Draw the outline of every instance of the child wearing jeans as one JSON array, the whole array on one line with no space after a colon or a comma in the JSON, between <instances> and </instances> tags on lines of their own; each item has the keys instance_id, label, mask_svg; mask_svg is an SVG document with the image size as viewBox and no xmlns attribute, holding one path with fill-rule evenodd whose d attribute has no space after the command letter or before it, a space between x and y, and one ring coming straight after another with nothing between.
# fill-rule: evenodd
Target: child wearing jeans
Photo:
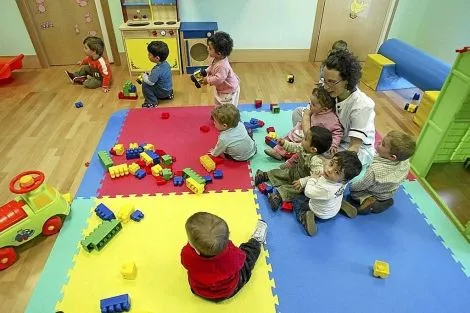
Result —
<instances>
[{"instance_id":1,"label":"child wearing jeans","mask_svg":"<svg viewBox=\"0 0 470 313\"><path fill-rule=\"evenodd\" d=\"M210 150L211 156L217 156L224 154L228 159L232 159L238 161L245 161L251 158L257 151L256 145L253 139L251 139L244 125L240 120L240 112L233 104L223 104L216 107L212 112L212 116L215 126L220 132L216 146Z\"/></svg>"},{"instance_id":2,"label":"child wearing jeans","mask_svg":"<svg viewBox=\"0 0 470 313\"><path fill-rule=\"evenodd\" d=\"M261 250L261 244L265 243L267 231L267 223L259 219L254 233L249 241L237 247L229 240L229 229L227 223L221 218L208 212L198 212L189 217L185 225L188 242L181 250L181 263L187 271L189 284L192 292L197 295L211 301L218 302L232 297L239 292L244 285L250 280L252 272Z\"/></svg>"},{"instance_id":3,"label":"child wearing jeans","mask_svg":"<svg viewBox=\"0 0 470 313\"><path fill-rule=\"evenodd\" d=\"M332 142L330 150L332 156L336 152L343 135L343 130L338 118L334 112L334 108L336 103L335 99L330 96L323 86L318 86L313 89L310 98L309 108L305 108L302 114L309 116L310 120L308 127L303 127L302 122L297 122L293 129L288 132L284 139L288 141L297 143L302 141L304 137L304 133L303 128L309 129L312 126L321 126L331 131L332 135ZM289 158L290 154L280 145L278 145L273 148L269 148L264 150L266 154L278 160L282 160L288 157L288 161L281 167L288 168L298 159L298 154Z\"/></svg>"},{"instance_id":4,"label":"child wearing jeans","mask_svg":"<svg viewBox=\"0 0 470 313\"><path fill-rule=\"evenodd\" d=\"M172 80L171 67L166 60L169 54L169 49L166 43L161 41L152 41L147 47L149 60L156 64L151 70L150 74L144 73L142 76L142 90L145 100L142 106L148 108L158 106L158 100L171 100L174 96L172 87L173 85Z\"/></svg>"},{"instance_id":5,"label":"child wearing jeans","mask_svg":"<svg viewBox=\"0 0 470 313\"><path fill-rule=\"evenodd\" d=\"M202 84L208 84L215 87L215 101L216 105L227 103L237 106L238 104L240 92L239 78L232 69L230 64L228 58L233 48L233 41L229 34L222 32L217 32L207 39L209 56L213 58L211 63L206 70L207 75L203 80Z\"/></svg>"},{"instance_id":6,"label":"child wearing jeans","mask_svg":"<svg viewBox=\"0 0 470 313\"><path fill-rule=\"evenodd\" d=\"M69 80L74 84L78 84L82 85L86 88L93 89L102 87L103 92L109 92L110 85L112 76L109 62L102 56L104 52L104 43L101 38L93 36L87 36L83 42L84 50L86 57L81 61L79 65L83 65L79 71L73 73L66 70L65 72Z\"/></svg>"},{"instance_id":7,"label":"child wearing jeans","mask_svg":"<svg viewBox=\"0 0 470 313\"><path fill-rule=\"evenodd\" d=\"M330 148L332 140L331 132L326 128L318 126L313 126L307 131L301 143L293 143L283 139L278 140L280 145L281 143L287 152L297 152L304 151L300 154L299 161L289 168L279 169L273 169L267 172L257 170L255 178L255 185L257 186L261 183L268 181L277 189L273 192L268 195L269 203L273 211L277 211L281 205L283 201L290 201L302 191L293 184L300 179L307 179L311 175L322 175L324 166L322 158L319 156L325 152Z\"/></svg>"},{"instance_id":8,"label":"child wearing jeans","mask_svg":"<svg viewBox=\"0 0 470 313\"><path fill-rule=\"evenodd\" d=\"M393 205L393 197L399 186L406 178L410 170L409 158L414 154L416 146L415 141L408 135L399 131L390 131L376 148L377 154L361 179L351 183L350 190L352 198L350 202L344 201L342 208L351 218L358 214L381 213Z\"/></svg>"},{"instance_id":9,"label":"child wearing jeans","mask_svg":"<svg viewBox=\"0 0 470 313\"><path fill-rule=\"evenodd\" d=\"M294 186L300 190L304 187L304 195L297 196L293 201L293 208L296 218L310 237L317 233L317 227L315 221L316 217L323 220L331 219L340 211L345 186L350 180L359 175L362 169L362 165L356 153L351 151L342 151L335 154L331 160L325 160L323 175L313 175L305 180L301 180L294 182Z\"/></svg>"}]
</instances>

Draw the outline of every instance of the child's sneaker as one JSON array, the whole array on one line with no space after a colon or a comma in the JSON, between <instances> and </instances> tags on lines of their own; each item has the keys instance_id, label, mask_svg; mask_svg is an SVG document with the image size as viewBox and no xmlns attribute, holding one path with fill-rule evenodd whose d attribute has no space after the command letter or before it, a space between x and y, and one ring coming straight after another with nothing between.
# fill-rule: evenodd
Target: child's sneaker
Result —
<instances>
[{"instance_id":1,"label":"child's sneaker","mask_svg":"<svg viewBox=\"0 0 470 313\"><path fill-rule=\"evenodd\" d=\"M357 216L358 212L356 207L347 201L348 200L343 199L342 202L341 206L341 210L350 218L354 218Z\"/></svg>"},{"instance_id":2,"label":"child's sneaker","mask_svg":"<svg viewBox=\"0 0 470 313\"><path fill-rule=\"evenodd\" d=\"M267 173L258 169L256 172L255 177L255 186L259 186L258 185L269 180Z\"/></svg>"},{"instance_id":3,"label":"child's sneaker","mask_svg":"<svg viewBox=\"0 0 470 313\"><path fill-rule=\"evenodd\" d=\"M66 70L65 71L65 72L67 76L71 83L74 83L74 81L73 81L75 77L76 76L72 73Z\"/></svg>"},{"instance_id":4,"label":"child's sneaker","mask_svg":"<svg viewBox=\"0 0 470 313\"><path fill-rule=\"evenodd\" d=\"M149 103L145 102L142 104L142 108L154 108L157 106L154 104Z\"/></svg>"},{"instance_id":5,"label":"child's sneaker","mask_svg":"<svg viewBox=\"0 0 470 313\"><path fill-rule=\"evenodd\" d=\"M87 76L75 76L72 81L74 84L78 84L83 85L83 84L87 78Z\"/></svg>"},{"instance_id":6,"label":"child's sneaker","mask_svg":"<svg viewBox=\"0 0 470 313\"><path fill-rule=\"evenodd\" d=\"M376 198L372 196L366 198L361 204L358 209L358 210L362 212L366 212L370 213L372 211L373 207L373 206L376 202Z\"/></svg>"},{"instance_id":7,"label":"child's sneaker","mask_svg":"<svg viewBox=\"0 0 470 313\"><path fill-rule=\"evenodd\" d=\"M305 212L303 216L301 218L301 222L305 230L309 236L314 236L317 232L317 227L315 221L315 216L314 212L309 210L310 211Z\"/></svg>"},{"instance_id":8,"label":"child's sneaker","mask_svg":"<svg viewBox=\"0 0 470 313\"><path fill-rule=\"evenodd\" d=\"M283 161L282 160L284 159L283 156L273 149L272 148L268 148L264 150L264 153L273 158L277 160Z\"/></svg>"},{"instance_id":9,"label":"child's sneaker","mask_svg":"<svg viewBox=\"0 0 470 313\"><path fill-rule=\"evenodd\" d=\"M255 230L251 238L254 239L260 243L266 243L267 230L268 226L266 222L263 220L258 220Z\"/></svg>"},{"instance_id":10,"label":"child's sneaker","mask_svg":"<svg viewBox=\"0 0 470 313\"><path fill-rule=\"evenodd\" d=\"M273 192L268 195L268 199L271 209L276 212L278 210L282 203L282 199L281 196L277 190L274 190Z\"/></svg>"}]
</instances>

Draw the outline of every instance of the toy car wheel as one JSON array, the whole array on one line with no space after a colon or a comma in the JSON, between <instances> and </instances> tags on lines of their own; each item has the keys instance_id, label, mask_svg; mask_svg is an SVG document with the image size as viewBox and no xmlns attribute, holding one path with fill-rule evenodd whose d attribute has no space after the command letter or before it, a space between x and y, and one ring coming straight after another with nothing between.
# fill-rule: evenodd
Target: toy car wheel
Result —
<instances>
[{"instance_id":1,"label":"toy car wheel","mask_svg":"<svg viewBox=\"0 0 470 313\"><path fill-rule=\"evenodd\" d=\"M10 247L5 247L7 248L1 248L0 251L0 271L4 270L12 265L16 262L17 256L16 252L15 252L14 248Z\"/></svg>"},{"instance_id":2,"label":"toy car wheel","mask_svg":"<svg viewBox=\"0 0 470 313\"><path fill-rule=\"evenodd\" d=\"M60 230L62 226L63 222L60 216L56 216L49 218L44 224L42 230L42 234L46 236L49 236L55 234L60 231Z\"/></svg>"}]
</instances>

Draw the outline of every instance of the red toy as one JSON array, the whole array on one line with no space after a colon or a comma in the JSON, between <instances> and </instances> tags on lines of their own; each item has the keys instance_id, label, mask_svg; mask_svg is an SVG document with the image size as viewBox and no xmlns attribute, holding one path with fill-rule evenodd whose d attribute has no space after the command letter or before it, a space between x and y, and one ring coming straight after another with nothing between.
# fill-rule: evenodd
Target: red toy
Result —
<instances>
[{"instance_id":1,"label":"red toy","mask_svg":"<svg viewBox=\"0 0 470 313\"><path fill-rule=\"evenodd\" d=\"M168 112L164 112L161 114L161 118L164 119L169 119L170 115Z\"/></svg>"},{"instance_id":2,"label":"red toy","mask_svg":"<svg viewBox=\"0 0 470 313\"><path fill-rule=\"evenodd\" d=\"M121 90L118 94L118 98L121 99L136 100L138 97L137 93L135 96L128 96L124 95L124 94Z\"/></svg>"},{"instance_id":3,"label":"red toy","mask_svg":"<svg viewBox=\"0 0 470 313\"><path fill-rule=\"evenodd\" d=\"M269 127L265 130L267 130L267 133L274 132L275 132L275 128L271 126L272 127Z\"/></svg>"},{"instance_id":4,"label":"red toy","mask_svg":"<svg viewBox=\"0 0 470 313\"><path fill-rule=\"evenodd\" d=\"M210 131L210 127L207 125L202 125L200 128L201 131L205 133L209 132Z\"/></svg>"},{"instance_id":5,"label":"red toy","mask_svg":"<svg viewBox=\"0 0 470 313\"><path fill-rule=\"evenodd\" d=\"M281 207L282 210L288 212L294 211L293 210L293 206L292 202L284 201L283 200Z\"/></svg>"},{"instance_id":6,"label":"red toy","mask_svg":"<svg viewBox=\"0 0 470 313\"><path fill-rule=\"evenodd\" d=\"M0 58L0 85L9 83L13 80L12 73L13 70L22 68L22 61L25 55L21 54L15 57Z\"/></svg>"},{"instance_id":7,"label":"red toy","mask_svg":"<svg viewBox=\"0 0 470 313\"><path fill-rule=\"evenodd\" d=\"M262 100L258 99L257 99L255 101L255 108L257 108L257 109L262 107Z\"/></svg>"},{"instance_id":8,"label":"red toy","mask_svg":"<svg viewBox=\"0 0 470 313\"><path fill-rule=\"evenodd\" d=\"M222 157L217 157L210 155L208 156L214 161L216 165L221 164L224 162L224 158Z\"/></svg>"}]
</instances>

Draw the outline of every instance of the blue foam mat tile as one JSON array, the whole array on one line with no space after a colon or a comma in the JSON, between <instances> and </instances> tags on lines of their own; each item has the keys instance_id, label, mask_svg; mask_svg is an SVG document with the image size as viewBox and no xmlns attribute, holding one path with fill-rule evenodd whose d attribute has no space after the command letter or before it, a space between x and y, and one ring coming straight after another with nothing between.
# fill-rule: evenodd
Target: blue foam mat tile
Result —
<instances>
[{"instance_id":1,"label":"blue foam mat tile","mask_svg":"<svg viewBox=\"0 0 470 313\"><path fill-rule=\"evenodd\" d=\"M55 312L55 306L57 302L62 296L62 286L66 284L68 280L68 272L73 266L73 257L79 249L76 243L82 238L82 231L86 226L88 217L90 216L90 209L94 205L95 199L87 199L82 198L73 200L72 205L71 213L66 219L63 227L58 235L48 259L36 285L25 312L28 313L51 313Z\"/></svg>"},{"instance_id":2,"label":"blue foam mat tile","mask_svg":"<svg viewBox=\"0 0 470 313\"><path fill-rule=\"evenodd\" d=\"M108 121L108 123L94 152L88 168L77 191L76 197L97 197L100 188L106 171L102 165L97 155L97 151L104 150L108 151L117 141L119 137L125 120L129 111L127 108L116 112L112 114Z\"/></svg>"},{"instance_id":3,"label":"blue foam mat tile","mask_svg":"<svg viewBox=\"0 0 470 313\"><path fill-rule=\"evenodd\" d=\"M375 215L359 216L352 220L340 215L331 220L318 222L318 235L309 238L292 213L272 212L265 196L256 191L262 217L268 222L270 229L267 246L269 250L273 276L276 282L276 293L279 299L279 313L316 311L320 313L351 312L459 312L470 306L470 300L467 294L470 287L470 281L464 274L418 211L401 187L395 198L395 205L384 213ZM372 267L375 260L387 261L390 265L390 276L386 279L377 279L372 276Z\"/></svg>"},{"instance_id":4,"label":"blue foam mat tile","mask_svg":"<svg viewBox=\"0 0 470 313\"><path fill-rule=\"evenodd\" d=\"M254 102L250 104L240 104L238 105L238 109L242 112L270 112L270 103L263 103L261 108L257 109L254 104ZM306 106L308 104L305 102L297 102L295 103L278 103L279 107L280 105L280 110L289 111L293 110L298 107Z\"/></svg>"}]
</instances>

